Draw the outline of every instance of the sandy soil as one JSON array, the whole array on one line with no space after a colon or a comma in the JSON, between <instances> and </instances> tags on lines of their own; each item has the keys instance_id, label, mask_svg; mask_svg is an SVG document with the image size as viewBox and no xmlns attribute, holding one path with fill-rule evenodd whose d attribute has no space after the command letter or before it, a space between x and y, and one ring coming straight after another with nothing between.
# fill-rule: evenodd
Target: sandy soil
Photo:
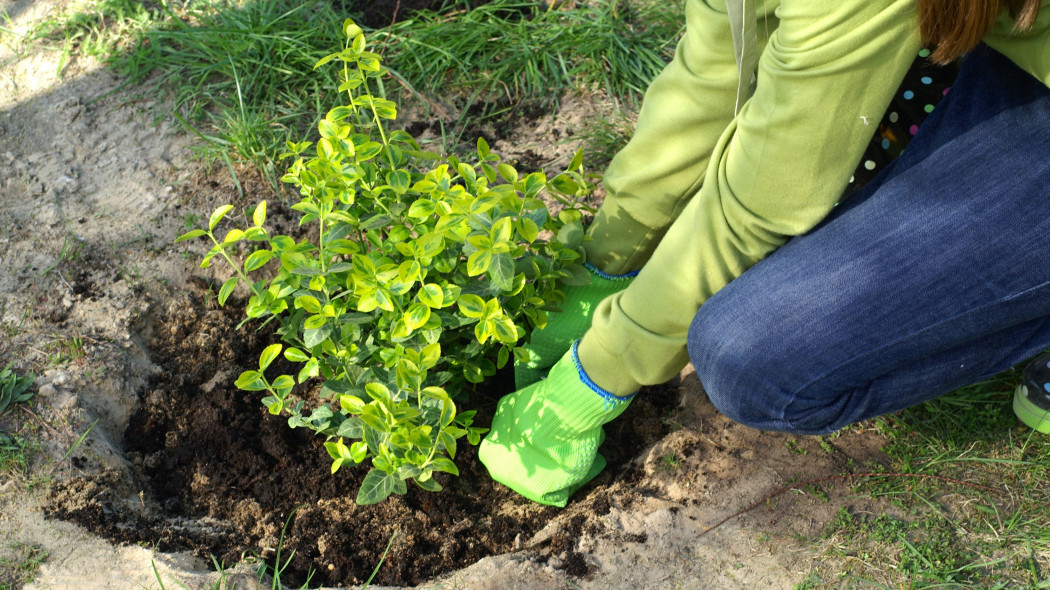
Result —
<instances>
[{"instance_id":1,"label":"sandy soil","mask_svg":"<svg viewBox=\"0 0 1050 590\"><path fill-rule=\"evenodd\" d=\"M124 432L150 382L164 369L151 346L169 302L195 290L190 277L201 276L193 255L172 241L195 216L201 217L236 196L222 172L202 170L188 152L189 139L163 120L156 124L147 115L150 105L115 90L121 82L95 64L79 60L58 76L58 52L25 47L9 35L0 46L0 328L0 362L37 370L35 405L4 418L0 426L32 435L44 445L33 472L53 480L36 486L19 477L0 481L0 557L17 543L40 548L48 554L30 588L156 588L158 577L169 587L209 588L218 578L205 561L187 553L163 553L148 543L116 545L71 522L45 518L50 489L66 481L106 473L128 510L150 510L125 455ZM842 505L870 510L872 501L852 496L848 484L826 485L831 501L809 490L780 495L708 532L710 526L792 483L836 475L880 459L878 435L859 429L843 434L823 449L814 441L760 433L730 423L715 412L689 369L672 386L678 403L668 410L669 434L652 444L640 445L620 469L636 474L631 478L607 477L511 551L418 585L423 588L520 589L591 588L789 588L820 565L820 555L807 546L804 537L818 535ZM579 125L585 105L570 99L558 116L535 122L495 146L496 150L556 163L574 148L559 138ZM57 9L54 0L3 4L17 30ZM255 587L247 562L226 573L239 589ZM568 566L581 555L584 568ZM228 380L241 368L230 366Z\"/></svg>"}]
</instances>

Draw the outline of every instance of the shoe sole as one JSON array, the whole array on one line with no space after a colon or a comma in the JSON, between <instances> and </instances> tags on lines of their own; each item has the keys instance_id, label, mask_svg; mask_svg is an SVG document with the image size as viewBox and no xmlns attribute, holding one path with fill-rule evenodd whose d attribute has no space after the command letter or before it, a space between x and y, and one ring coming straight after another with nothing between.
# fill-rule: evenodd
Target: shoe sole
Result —
<instances>
[{"instance_id":1,"label":"shoe sole","mask_svg":"<svg viewBox=\"0 0 1050 590\"><path fill-rule=\"evenodd\" d=\"M1028 393L1027 388L1023 383L1016 388L1013 403L1013 409L1018 418L1028 426L1039 432L1050 434L1050 411L1042 409L1028 399Z\"/></svg>"}]
</instances>

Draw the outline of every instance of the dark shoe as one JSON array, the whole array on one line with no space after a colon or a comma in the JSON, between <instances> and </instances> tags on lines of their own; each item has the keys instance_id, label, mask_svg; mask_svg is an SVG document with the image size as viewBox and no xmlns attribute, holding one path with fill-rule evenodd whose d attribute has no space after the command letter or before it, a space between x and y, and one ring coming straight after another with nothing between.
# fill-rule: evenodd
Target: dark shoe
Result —
<instances>
[{"instance_id":1,"label":"dark shoe","mask_svg":"<svg viewBox=\"0 0 1050 590\"><path fill-rule=\"evenodd\" d=\"M1016 415L1028 426L1040 432L1050 434L1050 351L1035 358L1026 368L1023 373L1023 381L1016 389L1014 397L1013 408Z\"/></svg>"}]
</instances>

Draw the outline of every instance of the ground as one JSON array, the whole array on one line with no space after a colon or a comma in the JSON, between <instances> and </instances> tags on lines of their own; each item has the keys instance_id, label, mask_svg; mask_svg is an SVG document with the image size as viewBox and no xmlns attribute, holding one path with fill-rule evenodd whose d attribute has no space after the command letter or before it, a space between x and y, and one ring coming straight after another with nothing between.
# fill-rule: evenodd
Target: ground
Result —
<instances>
[{"instance_id":1,"label":"ground","mask_svg":"<svg viewBox=\"0 0 1050 590\"><path fill-rule=\"evenodd\" d=\"M0 318L0 360L38 368L34 403L5 418L4 425L41 442L32 477L10 477L0 484L0 545L32 548L44 559L30 588L208 587L221 575L241 588L253 586L248 564L296 551L284 580L298 584L313 570L312 585L359 588L391 543L376 581L387 586L431 588L788 588L819 567L820 554L801 549L845 507L858 513L881 508L841 478L776 494L795 484L855 472L883 460L880 436L860 426L823 441L762 433L734 424L716 412L690 368L668 385L649 389L608 430L609 468L562 510L532 505L491 480L467 452L461 477L444 481L453 492L439 497L421 491L368 509L353 505L356 486L349 468L331 477L321 443L270 416L251 394L234 389L232 380L267 342L268 334L236 329L236 313L217 307L213 291L223 272L199 270L200 248L172 241L226 201L245 205L269 196L269 188L245 169L237 172L242 196L226 168L208 169L191 156L191 138L119 87L122 81L86 58L63 66L61 54L37 49L15 60L15 47L0 45ZM559 114L525 122L509 136L489 139L506 159L547 165L565 161L589 103L587 97L567 97ZM22 0L4 7L16 26L55 10L56 2ZM291 224L287 206L273 202L270 223ZM488 421L498 391L479 398L479 417ZM222 575L212 570L210 555L230 568Z\"/></svg>"}]
</instances>

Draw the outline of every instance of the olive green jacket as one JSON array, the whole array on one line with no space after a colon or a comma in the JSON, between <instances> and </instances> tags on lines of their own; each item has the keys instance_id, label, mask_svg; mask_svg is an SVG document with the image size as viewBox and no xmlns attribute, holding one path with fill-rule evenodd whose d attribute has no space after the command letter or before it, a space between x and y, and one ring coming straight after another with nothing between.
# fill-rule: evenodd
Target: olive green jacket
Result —
<instances>
[{"instance_id":1,"label":"olive green jacket","mask_svg":"<svg viewBox=\"0 0 1050 590\"><path fill-rule=\"evenodd\" d=\"M602 270L615 274L642 269L630 288L602 302L580 349L581 362L598 384L618 394L633 391L639 386L664 382L689 362L684 343L692 317L709 297L789 239L814 227L836 204L901 81L921 47L915 0L686 0L686 31L669 66L655 79L646 94L633 138L616 156L605 174L606 200L589 230L588 258ZM1050 86L1050 2L1045 2L1034 31L1024 36L1012 35L1012 22L1005 16L984 41Z\"/></svg>"}]
</instances>

